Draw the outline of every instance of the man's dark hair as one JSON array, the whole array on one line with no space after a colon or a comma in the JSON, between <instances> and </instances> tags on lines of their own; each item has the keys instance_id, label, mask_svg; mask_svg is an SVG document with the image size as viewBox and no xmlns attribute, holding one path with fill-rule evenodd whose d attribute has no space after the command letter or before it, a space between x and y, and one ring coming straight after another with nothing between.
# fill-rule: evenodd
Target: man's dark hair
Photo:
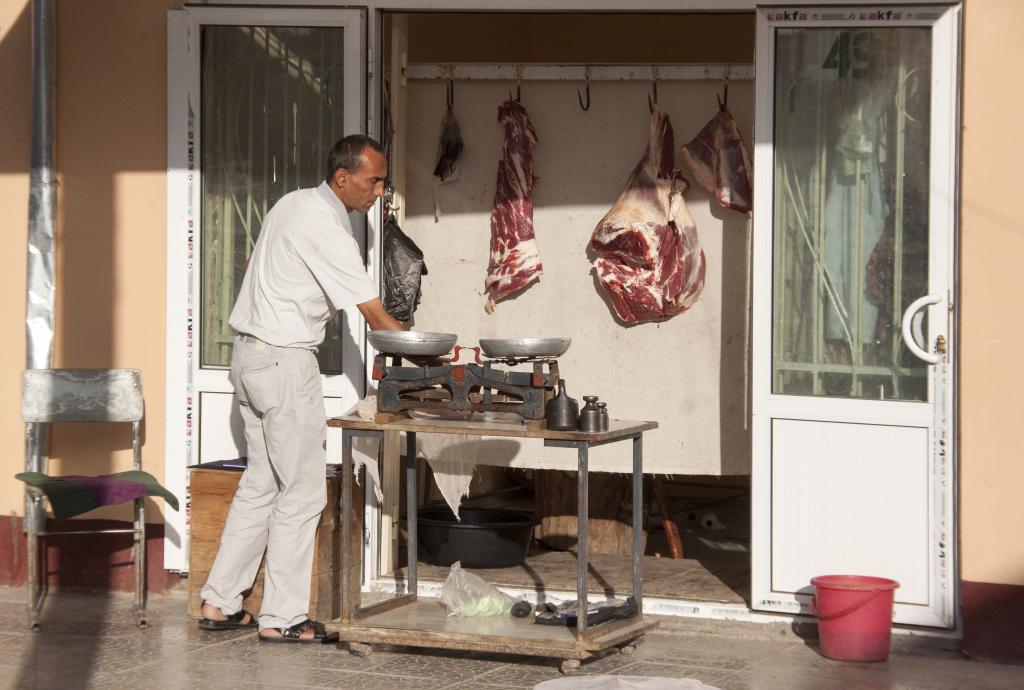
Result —
<instances>
[{"instance_id":1,"label":"man's dark hair","mask_svg":"<svg viewBox=\"0 0 1024 690\"><path fill-rule=\"evenodd\" d=\"M345 169L354 173L361 165L361 153L366 148L371 148L384 156L385 152L381 144L371 137L360 134L353 134L340 139L331 149L327 158L327 170L326 181L330 183L339 169Z\"/></svg>"}]
</instances>

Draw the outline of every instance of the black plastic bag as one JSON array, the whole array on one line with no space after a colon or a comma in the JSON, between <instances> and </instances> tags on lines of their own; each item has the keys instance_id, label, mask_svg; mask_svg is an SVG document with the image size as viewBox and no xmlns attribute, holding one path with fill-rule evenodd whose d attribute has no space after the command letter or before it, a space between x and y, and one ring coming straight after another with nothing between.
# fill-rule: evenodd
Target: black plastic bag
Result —
<instances>
[{"instance_id":1,"label":"black plastic bag","mask_svg":"<svg viewBox=\"0 0 1024 690\"><path fill-rule=\"evenodd\" d=\"M422 250L401 230L394 216L389 216L385 222L383 232L383 304L387 312L400 321L409 322L420 300L421 277L428 273Z\"/></svg>"}]
</instances>

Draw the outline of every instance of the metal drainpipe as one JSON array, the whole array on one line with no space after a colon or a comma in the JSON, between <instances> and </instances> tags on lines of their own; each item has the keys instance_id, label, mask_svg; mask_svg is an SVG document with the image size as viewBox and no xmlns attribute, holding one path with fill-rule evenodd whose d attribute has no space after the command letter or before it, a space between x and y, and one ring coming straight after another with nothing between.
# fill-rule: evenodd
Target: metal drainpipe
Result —
<instances>
[{"instance_id":1,"label":"metal drainpipe","mask_svg":"<svg viewBox=\"0 0 1024 690\"><path fill-rule=\"evenodd\" d=\"M56 181L54 165L55 77L55 55L54 42L55 0L32 0L32 80L31 161L27 259L26 334L26 368L48 368L52 367L54 322L55 272ZM42 459L47 453L45 434L39 424L33 426L33 437L26 436L26 471L42 471ZM46 517L42 510L34 510L27 496L25 516L35 518L41 530Z\"/></svg>"}]
</instances>

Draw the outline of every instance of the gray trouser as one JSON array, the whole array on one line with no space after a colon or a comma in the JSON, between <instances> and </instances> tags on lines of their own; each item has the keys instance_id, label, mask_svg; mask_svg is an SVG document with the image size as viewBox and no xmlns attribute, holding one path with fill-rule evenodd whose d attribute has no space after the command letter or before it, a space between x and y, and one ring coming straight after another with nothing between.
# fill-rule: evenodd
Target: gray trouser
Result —
<instances>
[{"instance_id":1,"label":"gray trouser","mask_svg":"<svg viewBox=\"0 0 1024 690\"><path fill-rule=\"evenodd\" d=\"M264 590L259 617L260 629L288 627L306 619L308 615L315 530L326 501L325 478L326 417L319 371L314 353L305 349L275 347L246 335L235 338L230 372L244 424L248 461L229 511L215 562L200 596L229 615L242 609L242 593L252 586L265 550L266 554Z\"/></svg>"}]
</instances>

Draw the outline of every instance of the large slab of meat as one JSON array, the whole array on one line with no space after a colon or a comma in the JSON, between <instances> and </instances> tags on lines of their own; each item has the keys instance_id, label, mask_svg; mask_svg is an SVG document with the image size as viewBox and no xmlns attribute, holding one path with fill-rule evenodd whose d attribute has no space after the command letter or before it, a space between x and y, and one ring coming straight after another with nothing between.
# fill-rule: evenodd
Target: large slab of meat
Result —
<instances>
[{"instance_id":1,"label":"large slab of meat","mask_svg":"<svg viewBox=\"0 0 1024 690\"><path fill-rule=\"evenodd\" d=\"M598 279L610 299L617 316L627 324L666 320L689 309L698 299L704 286L706 261L700 246L695 224L683 198L689 183L674 169L674 136L667 114L655 106L651 116L650 140L643 157L637 165L620 197L594 230L590 245L597 257L594 263Z\"/></svg>"},{"instance_id":2,"label":"large slab of meat","mask_svg":"<svg viewBox=\"0 0 1024 690\"><path fill-rule=\"evenodd\" d=\"M722 106L719 111L692 141L682 147L681 155L691 168L698 183L715 196L722 206L743 213L750 213L752 206L752 188L750 159L731 112Z\"/></svg>"},{"instance_id":3,"label":"large slab of meat","mask_svg":"<svg viewBox=\"0 0 1024 690\"><path fill-rule=\"evenodd\" d=\"M492 313L497 302L525 288L540 277L543 272L533 226L532 189L538 178L533 175L532 149L538 139L525 109L518 101L509 100L499 105L498 120L504 131L503 157L498 165L497 183L491 219L490 257L485 285L487 291L486 312Z\"/></svg>"}]
</instances>

